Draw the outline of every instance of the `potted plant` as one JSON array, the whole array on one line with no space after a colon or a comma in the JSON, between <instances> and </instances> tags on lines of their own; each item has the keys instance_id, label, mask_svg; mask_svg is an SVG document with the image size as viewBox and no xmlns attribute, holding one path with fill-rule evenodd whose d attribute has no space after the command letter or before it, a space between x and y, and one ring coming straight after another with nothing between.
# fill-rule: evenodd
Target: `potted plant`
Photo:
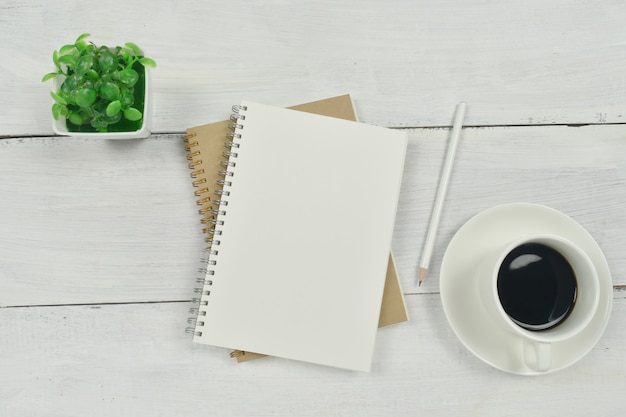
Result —
<instances>
[{"instance_id":1,"label":"potted plant","mask_svg":"<svg viewBox=\"0 0 626 417\"><path fill-rule=\"evenodd\" d=\"M150 135L149 123L151 114L149 69L156 66L155 61L144 56L140 48L131 42L115 47L99 46L85 40L90 34L81 34L73 44L65 45L53 53L53 62L57 70L45 75L41 81L54 80L54 87L51 93L54 100L52 107L53 129L56 134L72 136L76 135L115 139L135 138L146 137Z\"/></svg>"}]
</instances>

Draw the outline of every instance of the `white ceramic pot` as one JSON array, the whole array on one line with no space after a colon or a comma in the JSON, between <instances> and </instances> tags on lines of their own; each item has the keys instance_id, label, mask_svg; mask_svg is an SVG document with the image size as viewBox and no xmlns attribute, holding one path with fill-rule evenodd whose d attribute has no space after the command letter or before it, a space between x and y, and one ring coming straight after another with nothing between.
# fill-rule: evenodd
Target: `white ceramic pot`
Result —
<instances>
[{"instance_id":1,"label":"white ceramic pot","mask_svg":"<svg viewBox=\"0 0 626 417\"><path fill-rule=\"evenodd\" d=\"M150 74L150 68L145 68L145 88L144 107L142 111L143 115L141 128L139 130L124 132L76 132L68 131L65 117L60 116L58 120L53 119L53 123L52 127L55 134L64 136L85 137L103 139L135 139L148 137L151 133L150 127L152 118L152 96ZM56 77L54 80L54 91L57 91L63 81L63 77Z\"/></svg>"}]
</instances>

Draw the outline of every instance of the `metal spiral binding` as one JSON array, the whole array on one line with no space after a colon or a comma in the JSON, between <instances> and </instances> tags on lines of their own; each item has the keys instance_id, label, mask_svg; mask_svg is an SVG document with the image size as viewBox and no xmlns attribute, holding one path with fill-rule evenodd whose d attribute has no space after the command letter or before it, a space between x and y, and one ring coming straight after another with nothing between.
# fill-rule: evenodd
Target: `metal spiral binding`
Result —
<instances>
[{"instance_id":1,"label":"metal spiral binding","mask_svg":"<svg viewBox=\"0 0 626 417\"><path fill-rule=\"evenodd\" d=\"M196 133L187 134L183 139L188 143L185 147L188 153L189 167L192 171L191 176L196 179L193 184L197 189L194 194L199 197L197 204L203 206L198 212L204 216L202 222L209 225L203 231L208 235L205 239L209 247L205 250L206 256L201 260L202 266L197 270L202 275L195 280L201 286L194 289L194 296L191 301L195 305L188 310L192 316L186 321L190 326L186 328L186 333L201 337L204 324L202 317L206 316L206 311L202 308L208 305L208 298L211 294L210 288L213 284L214 268L218 263L220 240L223 231L218 227L224 224L222 217L226 215L230 191L223 188L232 186L232 179L240 145L236 140L241 139L240 130L244 128L243 122L246 116L240 112L247 110L245 106L232 106L233 114L229 117L233 123L228 124L231 131L227 135L228 141L223 145L228 149L221 154L224 158L219 164L224 168L219 171L219 175L224 178L217 181L218 189L212 193L219 197L212 199L209 195L209 188L205 185L207 181L203 176L202 160L198 159L200 152L193 150L199 143L194 140ZM210 213L211 217L207 218L206 214Z\"/></svg>"}]
</instances>

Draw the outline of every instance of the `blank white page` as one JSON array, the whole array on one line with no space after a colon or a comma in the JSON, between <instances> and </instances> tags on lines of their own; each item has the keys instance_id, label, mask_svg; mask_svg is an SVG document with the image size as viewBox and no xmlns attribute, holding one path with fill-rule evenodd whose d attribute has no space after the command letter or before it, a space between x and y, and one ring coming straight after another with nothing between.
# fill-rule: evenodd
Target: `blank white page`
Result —
<instances>
[{"instance_id":1,"label":"blank white page","mask_svg":"<svg viewBox=\"0 0 626 417\"><path fill-rule=\"evenodd\" d=\"M210 268L212 284L205 287L195 341L208 344L350 369L368 371L371 365L407 143L406 134L400 131L244 101L236 131L237 155L230 157L231 186L225 186L223 213L218 216L219 245L213 243Z\"/></svg>"}]
</instances>

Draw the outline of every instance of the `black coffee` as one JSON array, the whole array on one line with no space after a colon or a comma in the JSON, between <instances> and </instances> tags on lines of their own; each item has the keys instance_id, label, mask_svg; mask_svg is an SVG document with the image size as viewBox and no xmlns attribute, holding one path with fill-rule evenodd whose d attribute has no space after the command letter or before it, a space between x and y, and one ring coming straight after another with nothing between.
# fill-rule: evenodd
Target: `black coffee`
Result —
<instances>
[{"instance_id":1,"label":"black coffee","mask_svg":"<svg viewBox=\"0 0 626 417\"><path fill-rule=\"evenodd\" d=\"M499 299L505 311L513 321L523 328L534 331L546 330L559 324L565 320L572 310L576 300L577 292L577 284L575 274L569 262L557 251L545 245L533 243L529 243L517 247L506 256L499 270L497 284Z\"/></svg>"}]
</instances>

